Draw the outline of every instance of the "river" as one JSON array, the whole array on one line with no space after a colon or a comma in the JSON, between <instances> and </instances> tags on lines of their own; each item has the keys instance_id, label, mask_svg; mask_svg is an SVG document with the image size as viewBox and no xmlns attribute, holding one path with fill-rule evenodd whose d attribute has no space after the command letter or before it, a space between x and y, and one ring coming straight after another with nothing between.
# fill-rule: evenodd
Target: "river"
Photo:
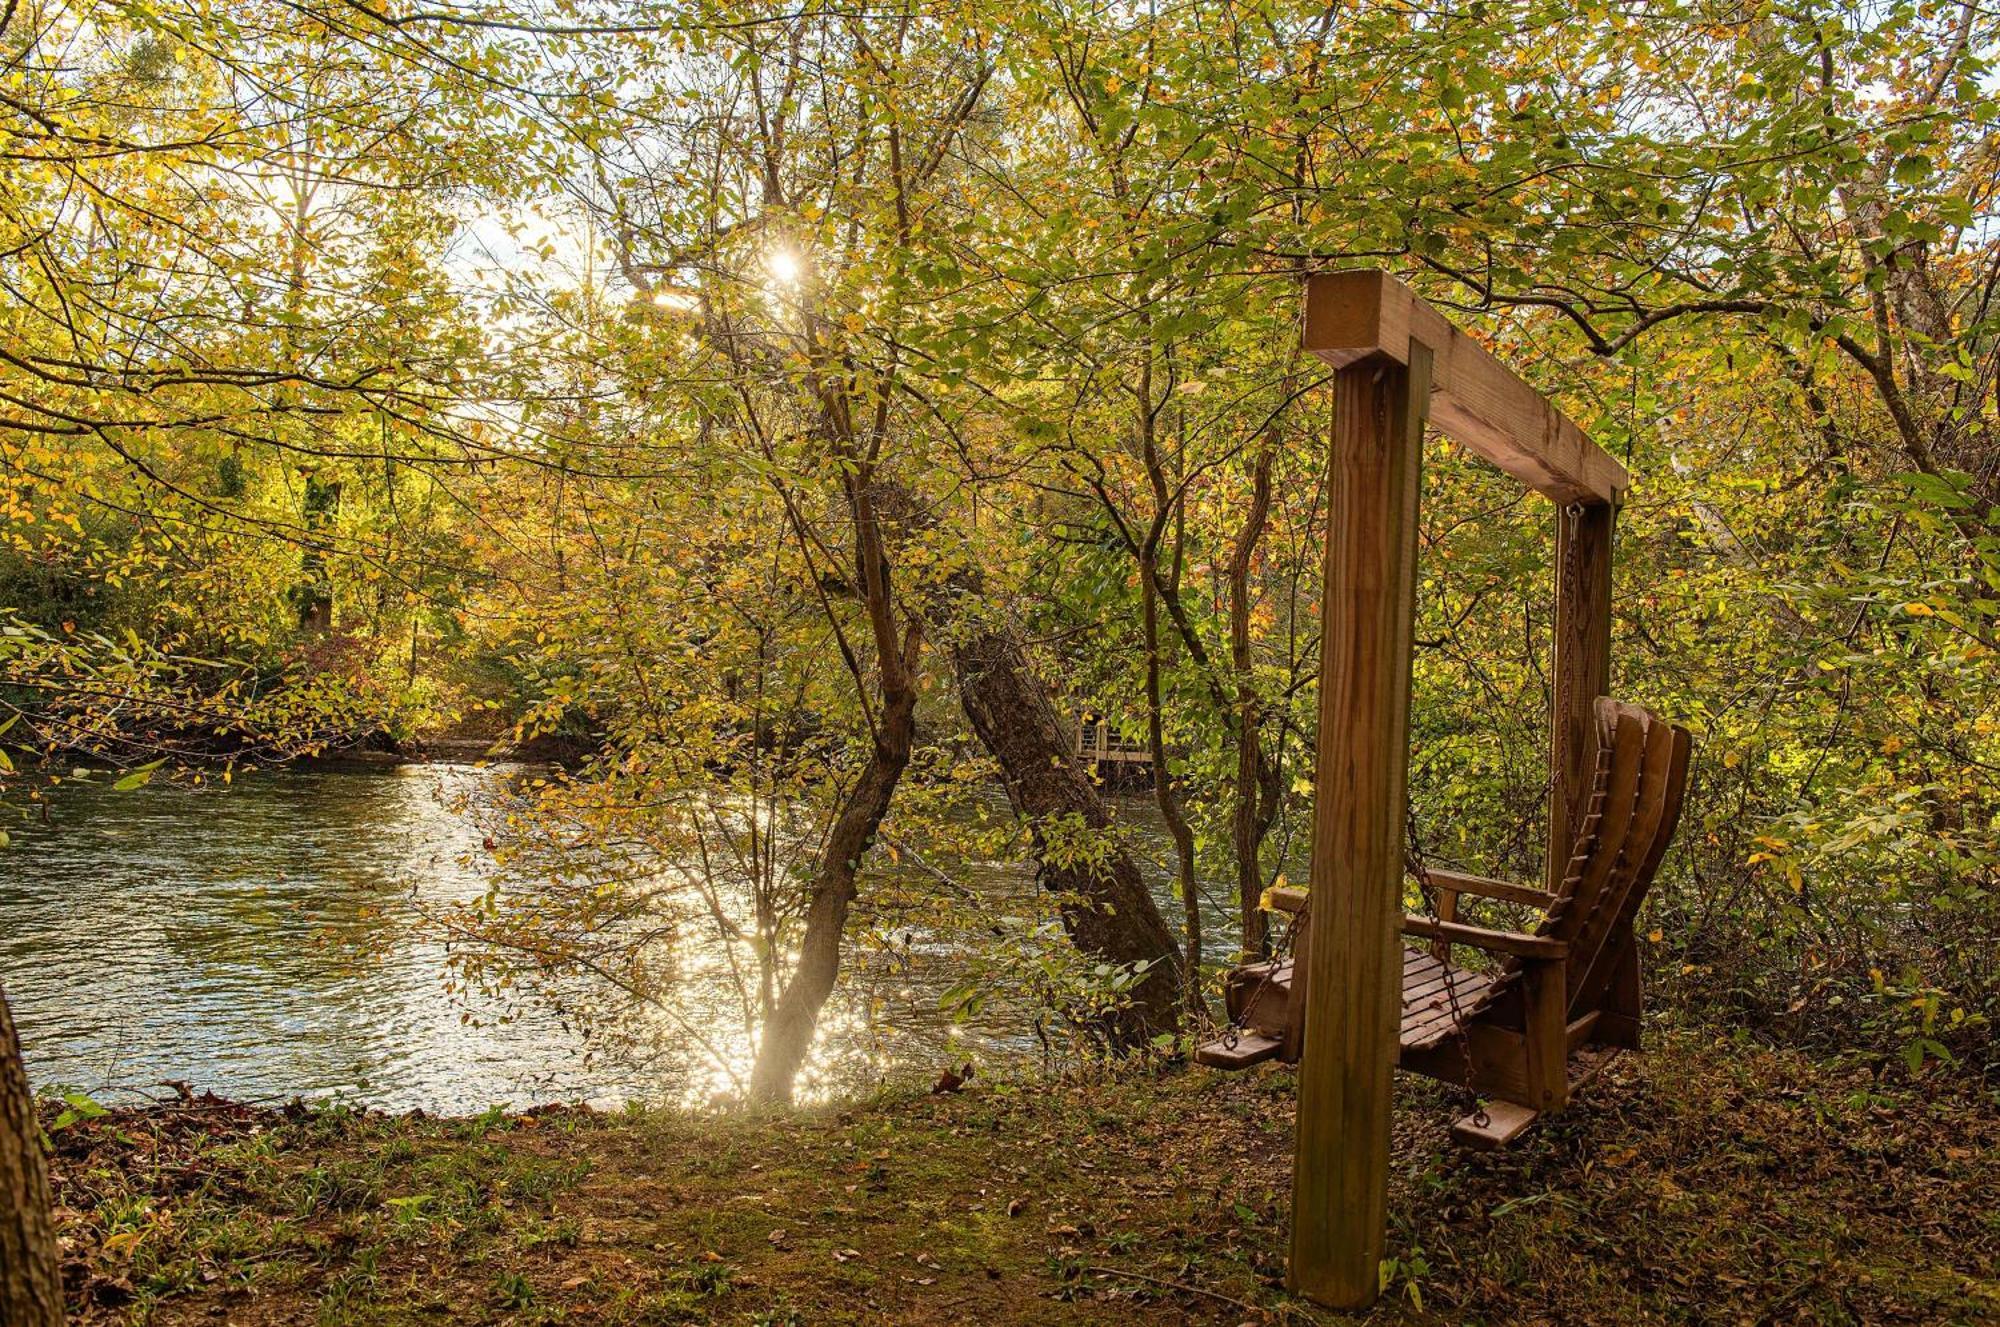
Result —
<instances>
[{"instance_id":1,"label":"river","mask_svg":"<svg viewBox=\"0 0 2000 1327\"><path fill-rule=\"evenodd\" d=\"M752 1044L734 1011L734 991L692 975L666 1010L625 1010L647 1036L590 1038L539 999L498 1000L447 991L444 945L423 919L435 906L477 897L488 885L477 808L517 772L504 767L418 763L377 770L297 769L241 775L232 786L191 787L162 780L120 793L100 780L54 788L46 814L8 825L14 844L0 853L0 973L20 1026L31 1078L38 1087L72 1086L109 1101L163 1093L173 1080L243 1100L336 1099L385 1108L458 1113L552 1101L703 1103L725 1093L746 1068ZM807 1097L848 1097L967 1058L986 1063L1033 1056L1038 1046L1027 1009L1002 997L962 1024L941 1011L938 997L962 975L956 938L921 931L886 958L857 945L804 1081ZM978 900L1023 906L1034 886L1026 863L985 862L955 872ZM1165 852L1150 802L1121 798L1120 816L1143 855ZM1208 925L1214 951L1232 931L1217 909ZM600 1049L609 1042L652 1044L648 1056ZM696 975L717 965L681 961L676 968ZM1179 905L1161 898L1171 922Z\"/></svg>"}]
</instances>

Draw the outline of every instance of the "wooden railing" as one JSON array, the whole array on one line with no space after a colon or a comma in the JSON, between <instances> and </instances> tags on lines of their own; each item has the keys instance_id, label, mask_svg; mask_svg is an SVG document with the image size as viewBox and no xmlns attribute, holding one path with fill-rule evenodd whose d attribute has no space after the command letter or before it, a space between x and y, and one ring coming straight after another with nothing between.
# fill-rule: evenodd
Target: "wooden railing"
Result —
<instances>
[{"instance_id":1,"label":"wooden railing","mask_svg":"<svg viewBox=\"0 0 2000 1327\"><path fill-rule=\"evenodd\" d=\"M1144 763L1151 760L1147 743L1128 739L1106 720L1079 719L1075 749L1079 761L1122 763Z\"/></svg>"}]
</instances>

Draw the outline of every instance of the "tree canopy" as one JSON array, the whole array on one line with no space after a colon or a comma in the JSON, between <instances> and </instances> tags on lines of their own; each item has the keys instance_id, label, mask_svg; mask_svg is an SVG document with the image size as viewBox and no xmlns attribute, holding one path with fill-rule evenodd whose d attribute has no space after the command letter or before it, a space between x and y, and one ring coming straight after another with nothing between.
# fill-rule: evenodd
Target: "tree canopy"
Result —
<instances>
[{"instance_id":1,"label":"tree canopy","mask_svg":"<svg viewBox=\"0 0 2000 1327\"><path fill-rule=\"evenodd\" d=\"M1619 524L1612 688L1696 730L1691 810L1651 912L1648 955L1670 998L1924 1062L1979 1053L2000 1003L2000 489L1995 17L1964 3L1222 4L451 3L416 0L6 0L0 19L0 681L10 783L84 755L202 769L445 732L564 737L580 760L525 787L493 847L507 869L480 905L443 918L470 982L584 970L622 997L669 1002L673 927L713 927L735 953L758 1095L789 1096L840 963L906 909L953 915L952 854L1030 852L1049 889L983 938L963 1000L1024 980L1083 1027L1143 1041L1201 999L1215 964L1264 945L1258 894L1303 866L1313 741L1330 374L1297 348L1301 281L1357 265L1394 271L1553 398L1636 476ZM1423 476L1411 819L1426 856L1496 873L1533 873L1544 851L1553 515L1473 456L1434 442ZM1046 786L980 728L1001 695L1062 720L1099 715L1147 752L1171 861L1137 864L1092 787ZM1173 884L1167 915L1092 928L1140 867ZM982 843L944 824L993 774L1012 798ZM1204 890L1239 924L1203 932Z\"/></svg>"}]
</instances>

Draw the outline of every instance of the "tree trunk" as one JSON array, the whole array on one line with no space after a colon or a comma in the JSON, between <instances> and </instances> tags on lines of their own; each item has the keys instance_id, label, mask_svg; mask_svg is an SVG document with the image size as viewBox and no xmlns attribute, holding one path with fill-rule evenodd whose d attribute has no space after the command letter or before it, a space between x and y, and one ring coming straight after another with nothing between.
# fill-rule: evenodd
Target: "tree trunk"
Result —
<instances>
[{"instance_id":1,"label":"tree trunk","mask_svg":"<svg viewBox=\"0 0 2000 1327\"><path fill-rule=\"evenodd\" d=\"M1146 657L1145 694L1153 792L1176 849L1176 887L1183 904L1183 924L1186 949L1182 972L1186 1004L1191 1011L1206 1011L1201 989L1203 938L1193 836L1173 786L1165 743L1161 648L1158 615L1157 565L1150 542L1142 551L1140 560L1142 619Z\"/></svg>"},{"instance_id":2,"label":"tree trunk","mask_svg":"<svg viewBox=\"0 0 2000 1327\"><path fill-rule=\"evenodd\" d=\"M888 701L869 764L847 798L822 854L806 913L805 929L794 971L766 1021L752 1072L750 1092L753 1101L769 1104L790 1102L797 1074L812 1046L818 1015L837 982L845 923L856 894L860 863L872 844L914 747L916 694L914 687Z\"/></svg>"},{"instance_id":3,"label":"tree trunk","mask_svg":"<svg viewBox=\"0 0 2000 1327\"><path fill-rule=\"evenodd\" d=\"M1005 629L981 626L953 646L952 655L962 706L979 739L1000 765L1011 804L1031 833L1041 887L1061 896L1064 927L1079 950L1104 962L1145 966L1146 975L1130 992L1131 1004L1114 1016L1107 1030L1114 1046L1132 1048L1180 1025L1181 962L1173 936L1155 904L1130 853L1111 836L1109 816L1098 793L1074 760L1070 740L1018 638ZM1048 851L1044 828L1062 821L1078 821L1107 842L1109 850L1101 859L1064 860Z\"/></svg>"},{"instance_id":4,"label":"tree trunk","mask_svg":"<svg viewBox=\"0 0 2000 1327\"><path fill-rule=\"evenodd\" d=\"M305 542L300 561L300 578L293 593L299 629L311 635L324 636L331 633L333 622L333 601L331 579L324 544L339 508L343 485L338 481L325 481L308 471L304 477L304 494L301 506Z\"/></svg>"},{"instance_id":5,"label":"tree trunk","mask_svg":"<svg viewBox=\"0 0 2000 1327\"><path fill-rule=\"evenodd\" d=\"M873 672L880 710L871 721L873 744L868 764L845 800L820 857L807 906L805 928L795 969L766 1021L751 1075L750 1099L767 1105L790 1102L797 1074L812 1047L819 1013L837 981L845 923L855 897L860 864L873 842L915 746L918 668L924 640L921 619L910 615L899 631L878 498L896 495L894 488L877 489L870 473L858 465L844 485L855 532L855 576L874 646ZM843 401L829 392L827 412L848 457L855 456L853 428ZM866 684L857 665L854 680L865 692Z\"/></svg>"},{"instance_id":6,"label":"tree trunk","mask_svg":"<svg viewBox=\"0 0 2000 1327\"><path fill-rule=\"evenodd\" d=\"M17 1033L4 995L0 990L0 1323L8 1327L59 1327L63 1320L63 1303L46 1170L34 1108L21 1056Z\"/></svg>"},{"instance_id":7,"label":"tree trunk","mask_svg":"<svg viewBox=\"0 0 2000 1327\"><path fill-rule=\"evenodd\" d=\"M1237 711L1236 735L1238 763L1232 824L1232 837L1237 874L1241 958L1247 962L1263 957L1269 947L1266 920L1261 905L1260 847L1271 817L1259 805L1264 760L1260 747L1261 713L1254 680L1254 663L1250 627L1249 573L1267 520L1271 496L1271 478L1276 439L1268 436L1252 463L1253 498L1233 548L1228 573L1231 667L1235 676ZM1290 398L1290 374L1284 386Z\"/></svg>"}]
</instances>

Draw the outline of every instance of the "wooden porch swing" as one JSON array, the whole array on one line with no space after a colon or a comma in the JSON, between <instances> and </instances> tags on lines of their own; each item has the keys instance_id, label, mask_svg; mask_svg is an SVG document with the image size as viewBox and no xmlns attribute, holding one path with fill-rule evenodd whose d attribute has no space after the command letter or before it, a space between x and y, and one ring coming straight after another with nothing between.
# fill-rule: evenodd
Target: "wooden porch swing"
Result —
<instances>
[{"instance_id":1,"label":"wooden porch swing","mask_svg":"<svg viewBox=\"0 0 2000 1327\"><path fill-rule=\"evenodd\" d=\"M1640 708L1608 699L1612 530L1629 476L1559 410L1400 282L1377 270L1314 275L1305 290L1304 347L1336 367L1310 891L1273 890L1271 906L1296 916L1291 962L1241 968L1229 982L1232 1031L1199 1051L1200 1061L1229 1068L1279 1056L1299 1063L1289 1285L1333 1308L1363 1308L1377 1297L1389 1159L1392 1069L1397 1065L1464 1085L1497 1101L1454 1127L1462 1140L1497 1145L1566 1103L1570 1091L1617 1049L1638 1045L1640 987L1633 919L1676 827L1689 757L1689 735ZM1548 869L1540 889L1415 865L1435 915L1404 916L1406 777L1420 454L1427 421L1558 505ZM1540 908L1533 931L1498 931L1461 922L1456 905L1465 894ZM1459 944L1494 955L1498 964L1481 972L1451 962ZM1431 943L1406 949L1405 935Z\"/></svg>"},{"instance_id":2,"label":"wooden porch swing","mask_svg":"<svg viewBox=\"0 0 2000 1327\"><path fill-rule=\"evenodd\" d=\"M1595 703L1597 742L1589 806L1555 892L1423 865L1416 872L1424 897L1436 900L1432 916L1406 914L1399 925L1404 936L1430 939L1428 948L1404 947L1398 1035L1399 1066L1496 1099L1453 1124L1454 1138L1473 1147L1498 1147L1514 1140L1542 1113L1554 1113L1619 1050L1639 1046L1640 974L1632 924L1678 822L1691 743L1685 729L1666 724L1641 707L1599 698ZM1305 1017L1304 984L1296 979L1311 945L1308 892L1301 888L1272 889L1268 906L1293 917L1291 957L1238 966L1228 975L1225 993L1231 1028L1196 1051L1199 1064L1237 1070L1271 1058L1295 1062L1301 1052ZM1535 908L1542 916L1532 934L1461 924L1457 904L1465 894ZM1486 972L1453 965L1452 946L1463 945L1497 957L1499 966Z\"/></svg>"}]
</instances>

